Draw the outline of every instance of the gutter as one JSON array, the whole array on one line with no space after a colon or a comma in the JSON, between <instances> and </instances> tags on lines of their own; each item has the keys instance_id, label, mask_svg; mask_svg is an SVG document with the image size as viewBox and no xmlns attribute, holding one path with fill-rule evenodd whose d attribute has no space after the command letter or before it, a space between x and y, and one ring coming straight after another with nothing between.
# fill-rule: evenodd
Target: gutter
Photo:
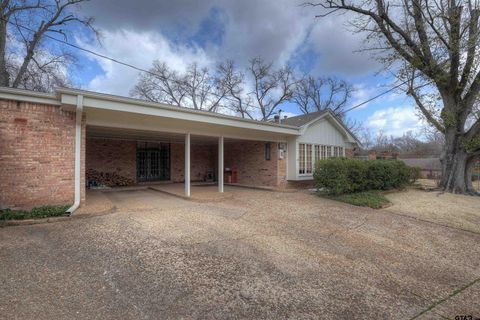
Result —
<instances>
[{"instance_id":1,"label":"gutter","mask_svg":"<svg viewBox=\"0 0 480 320\"><path fill-rule=\"evenodd\" d=\"M83 95L77 95L76 115L75 134L75 150L74 189L74 203L65 213L73 214L77 210L80 205L81 195L81 139L82 127L83 105Z\"/></svg>"}]
</instances>

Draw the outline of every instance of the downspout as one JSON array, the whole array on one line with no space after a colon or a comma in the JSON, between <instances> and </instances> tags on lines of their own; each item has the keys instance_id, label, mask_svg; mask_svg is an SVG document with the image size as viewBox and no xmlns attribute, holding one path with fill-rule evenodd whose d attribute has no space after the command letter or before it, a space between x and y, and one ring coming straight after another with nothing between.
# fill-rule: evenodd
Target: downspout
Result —
<instances>
[{"instance_id":1,"label":"downspout","mask_svg":"<svg viewBox=\"0 0 480 320\"><path fill-rule=\"evenodd\" d=\"M65 213L73 214L75 210L77 210L80 205L81 193L81 138L82 128L83 106L83 95L77 95L76 117L75 132L75 147L74 182L74 203Z\"/></svg>"}]
</instances>

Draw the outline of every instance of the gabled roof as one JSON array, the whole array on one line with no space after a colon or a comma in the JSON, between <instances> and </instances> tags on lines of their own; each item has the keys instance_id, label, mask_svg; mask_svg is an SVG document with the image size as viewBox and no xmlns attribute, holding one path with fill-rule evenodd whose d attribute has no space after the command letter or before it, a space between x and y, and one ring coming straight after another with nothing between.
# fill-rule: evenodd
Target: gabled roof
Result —
<instances>
[{"instance_id":1,"label":"gabled roof","mask_svg":"<svg viewBox=\"0 0 480 320\"><path fill-rule=\"evenodd\" d=\"M287 118L281 120L281 123L288 125L294 126L301 127L307 124L323 115L327 112L327 108L323 110L319 111L301 115Z\"/></svg>"},{"instance_id":2,"label":"gabled roof","mask_svg":"<svg viewBox=\"0 0 480 320\"><path fill-rule=\"evenodd\" d=\"M359 140L343 122L343 121L336 116L330 109L325 109L323 110L309 113L284 119L281 120L281 123L287 125L299 127L299 128L306 127L310 124L326 116L330 116L336 124L344 130L347 136L351 136L351 137L359 146L363 146Z\"/></svg>"}]
</instances>

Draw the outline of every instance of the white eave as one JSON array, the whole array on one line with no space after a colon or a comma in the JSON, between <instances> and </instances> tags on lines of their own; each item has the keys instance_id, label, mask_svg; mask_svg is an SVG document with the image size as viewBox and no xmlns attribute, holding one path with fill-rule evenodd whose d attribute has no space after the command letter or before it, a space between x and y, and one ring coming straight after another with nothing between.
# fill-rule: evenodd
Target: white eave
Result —
<instances>
[{"instance_id":1,"label":"white eave","mask_svg":"<svg viewBox=\"0 0 480 320\"><path fill-rule=\"evenodd\" d=\"M55 94L49 93L44 93L27 90L12 88L4 87L0 87L0 97L1 99L21 101L35 103L47 104L56 105L61 105L61 103L58 99Z\"/></svg>"},{"instance_id":2,"label":"white eave","mask_svg":"<svg viewBox=\"0 0 480 320\"><path fill-rule=\"evenodd\" d=\"M245 119L238 117L180 107L130 98L81 90L64 88L58 88L56 93L62 105L75 106L77 95L83 95L84 108L93 108L107 110L133 113L147 115L157 116L166 118L179 119L210 124L228 126L246 129L252 129L287 135L300 135L300 130L298 127Z\"/></svg>"},{"instance_id":3,"label":"white eave","mask_svg":"<svg viewBox=\"0 0 480 320\"><path fill-rule=\"evenodd\" d=\"M277 134L298 136L301 134L299 127L280 124L253 120L211 112L197 110L164 104L151 102L130 98L75 89L65 88L57 88L53 94L47 93L41 93L28 90L4 87L0 87L0 99L4 99L54 105L61 105L63 109L74 111L78 95L83 95L83 100L84 108L89 108L132 113L162 117L166 118L179 119L201 123L234 127L239 128L257 130Z\"/></svg>"}]
</instances>

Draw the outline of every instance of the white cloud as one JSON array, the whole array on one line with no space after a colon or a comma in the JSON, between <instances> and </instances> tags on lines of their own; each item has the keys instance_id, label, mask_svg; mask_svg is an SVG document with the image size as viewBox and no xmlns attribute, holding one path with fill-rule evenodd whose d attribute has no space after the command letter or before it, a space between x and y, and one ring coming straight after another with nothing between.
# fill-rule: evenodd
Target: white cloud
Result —
<instances>
[{"instance_id":1,"label":"white cloud","mask_svg":"<svg viewBox=\"0 0 480 320\"><path fill-rule=\"evenodd\" d=\"M196 62L203 66L208 65L211 63L204 51L200 48L189 46L176 46L171 43L161 34L156 32L123 30L118 30L114 32L105 31L103 34L102 46L94 46L77 38L77 40L83 47L117 59L143 69L149 69L156 58L166 63L169 67L179 71L183 71L189 63ZM96 61L105 73L94 77L86 87L90 90L128 96L130 91L137 82L139 71L99 57L88 55L88 58Z\"/></svg>"},{"instance_id":2,"label":"white cloud","mask_svg":"<svg viewBox=\"0 0 480 320\"><path fill-rule=\"evenodd\" d=\"M401 107L392 107L385 109L375 111L366 121L366 125L375 132L382 131L387 135L399 136L408 131L418 132L421 128L425 126L425 122L417 116L414 106L403 106Z\"/></svg>"}]
</instances>

